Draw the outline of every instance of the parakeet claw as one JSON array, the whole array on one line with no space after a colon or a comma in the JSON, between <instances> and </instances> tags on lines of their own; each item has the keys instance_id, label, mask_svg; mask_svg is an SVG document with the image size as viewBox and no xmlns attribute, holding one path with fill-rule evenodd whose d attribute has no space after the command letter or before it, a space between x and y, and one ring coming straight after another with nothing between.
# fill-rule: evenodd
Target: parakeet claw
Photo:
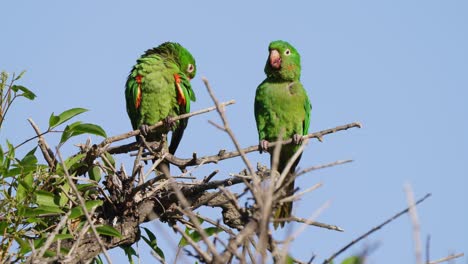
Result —
<instances>
[{"instance_id":1,"label":"parakeet claw","mask_svg":"<svg viewBox=\"0 0 468 264\"><path fill-rule=\"evenodd\" d=\"M267 152L268 152L268 146L269 142L266 140L261 140L259 144L259 149L260 153Z\"/></svg>"},{"instance_id":2,"label":"parakeet claw","mask_svg":"<svg viewBox=\"0 0 468 264\"><path fill-rule=\"evenodd\" d=\"M149 130L149 126L145 124L143 124L139 127L140 133L141 135L145 137L148 135Z\"/></svg>"},{"instance_id":3,"label":"parakeet claw","mask_svg":"<svg viewBox=\"0 0 468 264\"><path fill-rule=\"evenodd\" d=\"M296 134L294 134L292 140L293 138L293 143L297 145L301 144L303 140L302 135Z\"/></svg>"},{"instance_id":4,"label":"parakeet claw","mask_svg":"<svg viewBox=\"0 0 468 264\"><path fill-rule=\"evenodd\" d=\"M176 125L176 123L174 119L172 117L169 116L165 118L164 117L163 122L165 127L169 130L174 130Z\"/></svg>"}]
</instances>

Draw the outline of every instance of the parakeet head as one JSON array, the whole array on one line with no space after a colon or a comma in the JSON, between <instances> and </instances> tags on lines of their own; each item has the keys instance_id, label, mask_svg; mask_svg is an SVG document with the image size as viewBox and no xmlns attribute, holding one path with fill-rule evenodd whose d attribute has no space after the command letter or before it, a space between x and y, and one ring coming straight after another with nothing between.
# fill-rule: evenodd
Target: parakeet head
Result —
<instances>
[{"instance_id":1,"label":"parakeet head","mask_svg":"<svg viewBox=\"0 0 468 264\"><path fill-rule=\"evenodd\" d=\"M157 54L161 56L171 60L178 65L180 69L188 78L192 79L196 74L196 65L195 60L191 53L186 49L178 43L170 42L165 42L157 47L146 51L143 56L148 56L153 54Z\"/></svg>"},{"instance_id":2,"label":"parakeet head","mask_svg":"<svg viewBox=\"0 0 468 264\"><path fill-rule=\"evenodd\" d=\"M300 80L301 67L300 62L300 56L296 49L292 45L285 41L278 40L276 41L272 41L269 46L269 55L264 70L267 76L272 78L290 81Z\"/></svg>"}]
</instances>

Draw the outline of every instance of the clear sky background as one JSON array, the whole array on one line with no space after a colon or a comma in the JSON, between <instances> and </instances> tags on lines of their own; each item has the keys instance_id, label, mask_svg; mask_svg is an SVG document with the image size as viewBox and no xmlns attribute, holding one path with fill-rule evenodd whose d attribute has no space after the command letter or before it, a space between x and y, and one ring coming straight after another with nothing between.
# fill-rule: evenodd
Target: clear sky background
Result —
<instances>
[{"instance_id":1,"label":"clear sky background","mask_svg":"<svg viewBox=\"0 0 468 264\"><path fill-rule=\"evenodd\" d=\"M16 144L34 134L26 119L32 117L41 128L46 129L50 115L74 107L86 107L91 111L81 116L80 120L99 124L111 135L121 134L131 129L125 108L124 85L128 73L137 58L147 49L169 40L180 42L197 58L198 76L191 82L199 100L191 108L195 110L213 105L199 77L207 76L221 101L235 99L237 103L227 109L232 128L243 146L258 144L253 109L253 103L256 87L264 78L263 68L267 57L267 47L270 41L280 39L290 41L302 55L302 81L312 101L311 132L357 121L365 127L327 136L323 143L311 142L300 163L302 168L342 159L355 159L353 163L313 173L297 180L297 185L304 189L321 181L325 185L295 204L295 215L308 217L328 200L332 203L317 220L342 226L347 232L341 233L310 227L299 237L290 252L298 258L308 258L313 252L321 260L352 240L405 207L404 183L411 183L417 198L429 192L434 195L418 208L423 238L431 234L431 258L436 259L455 252L468 252L468 168L468 125L467 121L468 81L468 2L460 0L338 1L20 1L9 1L1 4L0 28L0 69L12 72L28 71L21 83L39 95L34 102L20 101L13 108L0 137L2 144L8 139ZM410 219L404 216L349 250L346 255L360 252L367 246L379 245L370 257L370 263L414 263L413 246ZM178 156L189 157L193 151L203 154L215 154L220 148L234 149L225 134L208 124L207 120L219 120L215 113L192 118L178 152ZM162 248L169 257L178 239L170 229L159 224L148 224L158 236ZM223 163L219 179L242 169L242 162L238 159ZM153 263L153 259L140 242L141 263ZM268 156L254 153L248 155L252 162L268 163ZM126 263L119 249L110 252L115 263ZM194 175L201 178L217 166L212 166ZM62 150L69 154L76 152L76 148L69 144ZM47 137L51 145L58 144L57 137ZM468 263L466 256L454 263Z\"/></svg>"}]
</instances>

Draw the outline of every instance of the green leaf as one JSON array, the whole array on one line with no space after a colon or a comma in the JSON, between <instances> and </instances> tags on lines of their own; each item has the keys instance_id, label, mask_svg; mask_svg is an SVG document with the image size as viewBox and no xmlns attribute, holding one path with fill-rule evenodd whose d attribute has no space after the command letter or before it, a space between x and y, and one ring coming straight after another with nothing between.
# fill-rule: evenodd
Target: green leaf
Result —
<instances>
[{"instance_id":1,"label":"green leaf","mask_svg":"<svg viewBox=\"0 0 468 264\"><path fill-rule=\"evenodd\" d=\"M142 235L142 239L146 242L151 249L163 259L165 259L164 253L163 252L157 245L157 240L155 235L148 229L144 227L142 227L145 231L148 237L148 238Z\"/></svg>"},{"instance_id":2,"label":"green leaf","mask_svg":"<svg viewBox=\"0 0 468 264\"><path fill-rule=\"evenodd\" d=\"M71 210L71 213L69 218L72 219L77 218L83 215L84 215L84 213L81 207L81 206L78 205ZM85 206L88 211L92 210L92 208L103 205L103 201L99 200L91 200L85 202Z\"/></svg>"},{"instance_id":3,"label":"green leaf","mask_svg":"<svg viewBox=\"0 0 468 264\"><path fill-rule=\"evenodd\" d=\"M10 87L12 88L11 89L16 92L20 91L24 92L18 96L23 96L28 99L30 100L34 100L36 96L34 93L25 87L20 85L14 85Z\"/></svg>"},{"instance_id":4,"label":"green leaf","mask_svg":"<svg viewBox=\"0 0 468 264\"><path fill-rule=\"evenodd\" d=\"M65 206L68 203L69 199L64 193L68 193L70 189L68 182L64 182L61 188L62 190L61 195L60 193L59 206L61 207Z\"/></svg>"},{"instance_id":5,"label":"green leaf","mask_svg":"<svg viewBox=\"0 0 468 264\"><path fill-rule=\"evenodd\" d=\"M0 74L0 90L4 90L3 89L9 76L8 72L4 71L3 70Z\"/></svg>"},{"instance_id":6,"label":"green leaf","mask_svg":"<svg viewBox=\"0 0 468 264\"><path fill-rule=\"evenodd\" d=\"M73 108L63 112L57 116L56 116L52 113L51 117L49 119L49 129L50 129L54 128L67 121L75 116L76 116L89 110L82 108Z\"/></svg>"},{"instance_id":7,"label":"green leaf","mask_svg":"<svg viewBox=\"0 0 468 264\"><path fill-rule=\"evenodd\" d=\"M101 178L101 171L99 167L99 166L94 165L88 170L89 178L94 181L99 182Z\"/></svg>"},{"instance_id":8,"label":"green leaf","mask_svg":"<svg viewBox=\"0 0 468 264\"><path fill-rule=\"evenodd\" d=\"M99 255L95 257L94 257L91 263L92 264L104 264L104 263Z\"/></svg>"},{"instance_id":9,"label":"green leaf","mask_svg":"<svg viewBox=\"0 0 468 264\"><path fill-rule=\"evenodd\" d=\"M57 234L56 236L55 234L54 241L54 242L58 240L70 239L74 239L74 237L70 234Z\"/></svg>"},{"instance_id":10,"label":"green leaf","mask_svg":"<svg viewBox=\"0 0 468 264\"><path fill-rule=\"evenodd\" d=\"M154 241L155 246L157 244L157 240L155 235L148 229L144 227L142 227L145 231L147 235L149 240L152 241Z\"/></svg>"},{"instance_id":11,"label":"green leaf","mask_svg":"<svg viewBox=\"0 0 468 264\"><path fill-rule=\"evenodd\" d=\"M101 136L105 138L106 137L107 137L106 133L100 126L93 124L88 123L84 123L77 126L74 129L76 132L81 134L86 133Z\"/></svg>"},{"instance_id":12,"label":"green leaf","mask_svg":"<svg viewBox=\"0 0 468 264\"><path fill-rule=\"evenodd\" d=\"M198 231L194 231L190 233L189 232L188 235L194 242L199 242L202 238L201 234ZM210 236L216 233L223 231L221 228L213 227L209 227L204 229L208 236ZM183 237L182 237L179 243L179 247L183 247L187 245L189 245L188 244L187 240Z\"/></svg>"},{"instance_id":13,"label":"green leaf","mask_svg":"<svg viewBox=\"0 0 468 264\"><path fill-rule=\"evenodd\" d=\"M68 169L66 170L70 170L70 168L78 163L84 158L86 154L85 153L82 153L72 156L64 161L65 167ZM64 170L62 166L58 166L56 172L57 174L62 175L64 174Z\"/></svg>"},{"instance_id":14,"label":"green leaf","mask_svg":"<svg viewBox=\"0 0 468 264\"><path fill-rule=\"evenodd\" d=\"M96 184L92 183L86 183L84 184L78 184L77 187L78 190L83 192L84 191L92 189L95 189L96 188Z\"/></svg>"},{"instance_id":15,"label":"green leaf","mask_svg":"<svg viewBox=\"0 0 468 264\"><path fill-rule=\"evenodd\" d=\"M5 230L8 226L8 223L5 221L0 221L0 236L4 236L2 235L5 234Z\"/></svg>"},{"instance_id":16,"label":"green leaf","mask_svg":"<svg viewBox=\"0 0 468 264\"><path fill-rule=\"evenodd\" d=\"M40 248L45 242L47 240L43 237L36 239L32 242L34 242L34 248L37 248L35 249Z\"/></svg>"},{"instance_id":17,"label":"green leaf","mask_svg":"<svg viewBox=\"0 0 468 264\"><path fill-rule=\"evenodd\" d=\"M7 176L9 174L9 170L8 172L11 162L11 160L13 160L15 156L15 149L13 145L7 140L6 142L8 147L8 153L6 156L5 154L3 155L4 159L2 173L3 176Z\"/></svg>"},{"instance_id":18,"label":"green leaf","mask_svg":"<svg viewBox=\"0 0 468 264\"><path fill-rule=\"evenodd\" d=\"M126 256L127 256L129 263L131 264L135 263L133 261L132 255L133 256L139 257L138 256L136 252L133 248L134 247L128 246L120 246L124 251Z\"/></svg>"},{"instance_id":19,"label":"green leaf","mask_svg":"<svg viewBox=\"0 0 468 264\"><path fill-rule=\"evenodd\" d=\"M37 163L38 161L35 155L34 154L37 148L38 147L34 147L32 150L27 153L19 163L20 166L23 167L32 167L36 168Z\"/></svg>"},{"instance_id":20,"label":"green leaf","mask_svg":"<svg viewBox=\"0 0 468 264\"><path fill-rule=\"evenodd\" d=\"M4 156L4 152L2 147L0 144L0 166L4 167L3 166ZM1 170L0 173L1 175Z\"/></svg>"},{"instance_id":21,"label":"green leaf","mask_svg":"<svg viewBox=\"0 0 468 264\"><path fill-rule=\"evenodd\" d=\"M26 196L27 197L32 189L33 181L33 173L31 172L27 174L26 174L24 178L22 180L18 180L18 184L16 196L16 200L22 202Z\"/></svg>"},{"instance_id":22,"label":"green leaf","mask_svg":"<svg viewBox=\"0 0 468 264\"><path fill-rule=\"evenodd\" d=\"M64 212L57 206L40 206L32 210L32 214L31 216L43 215L44 214L63 214Z\"/></svg>"},{"instance_id":23,"label":"green leaf","mask_svg":"<svg viewBox=\"0 0 468 264\"><path fill-rule=\"evenodd\" d=\"M27 208L22 212L17 214L23 217L29 217L28 221L36 222L37 223L35 216L39 216L47 214L55 214L59 215L65 213L57 206L47 206L43 205L45 206L41 206L33 208ZM17 210L20 211L22 210Z\"/></svg>"},{"instance_id":24,"label":"green leaf","mask_svg":"<svg viewBox=\"0 0 468 264\"><path fill-rule=\"evenodd\" d=\"M12 89L15 93L19 91L19 86L15 85L14 85L12 86L11 87L11 91Z\"/></svg>"},{"instance_id":25,"label":"green leaf","mask_svg":"<svg viewBox=\"0 0 468 264\"><path fill-rule=\"evenodd\" d=\"M45 206L58 207L56 203L55 202L55 198L54 194L43 190L38 190L35 192L36 198L36 203L40 206Z\"/></svg>"},{"instance_id":26,"label":"green leaf","mask_svg":"<svg viewBox=\"0 0 468 264\"><path fill-rule=\"evenodd\" d=\"M103 163L104 162L106 166L113 166L111 167L115 168L115 161L112 155L107 152L104 152L105 157L107 160L107 161L103 159ZM110 163L110 164L107 162L108 160Z\"/></svg>"},{"instance_id":27,"label":"green leaf","mask_svg":"<svg viewBox=\"0 0 468 264\"><path fill-rule=\"evenodd\" d=\"M99 225L101 226L96 226L96 230L99 234L103 235L112 236L120 238L122 238L122 236L120 232L113 227L112 227L108 225Z\"/></svg>"},{"instance_id":28,"label":"green leaf","mask_svg":"<svg viewBox=\"0 0 468 264\"><path fill-rule=\"evenodd\" d=\"M93 124L77 122L76 122L71 125L68 125L63 132L60 144L62 144L72 137L83 134L87 133L88 134L99 135L97 136L107 137L106 133L105 132L100 126Z\"/></svg>"},{"instance_id":29,"label":"green leaf","mask_svg":"<svg viewBox=\"0 0 468 264\"><path fill-rule=\"evenodd\" d=\"M59 116L55 116L53 112L49 118L49 129L51 129L59 125L56 125L60 122L60 118Z\"/></svg>"},{"instance_id":30,"label":"green leaf","mask_svg":"<svg viewBox=\"0 0 468 264\"><path fill-rule=\"evenodd\" d=\"M154 249L155 252L164 260L165 260L165 256L163 250L162 252L161 248L158 247Z\"/></svg>"},{"instance_id":31,"label":"green leaf","mask_svg":"<svg viewBox=\"0 0 468 264\"><path fill-rule=\"evenodd\" d=\"M358 256L352 256L347 258L340 264L360 264L364 263L362 258Z\"/></svg>"},{"instance_id":32,"label":"green leaf","mask_svg":"<svg viewBox=\"0 0 468 264\"><path fill-rule=\"evenodd\" d=\"M21 239L22 238L16 237L15 236L15 240L18 244L20 248L20 249L19 253L21 254L25 254L29 252L30 250L31 252L31 249L29 245L26 241Z\"/></svg>"},{"instance_id":33,"label":"green leaf","mask_svg":"<svg viewBox=\"0 0 468 264\"><path fill-rule=\"evenodd\" d=\"M74 127L82 123L81 121L77 121L71 124L66 126L62 134L61 141L60 139L60 144L62 144L67 141L67 140L73 136L73 132Z\"/></svg>"},{"instance_id":34,"label":"green leaf","mask_svg":"<svg viewBox=\"0 0 468 264\"><path fill-rule=\"evenodd\" d=\"M13 80L16 81L22 78L26 71L27 70L24 70Z\"/></svg>"},{"instance_id":35,"label":"green leaf","mask_svg":"<svg viewBox=\"0 0 468 264\"><path fill-rule=\"evenodd\" d=\"M157 254L163 259L165 259L164 252L157 246L155 238L154 240L151 240L142 235L141 237L153 251Z\"/></svg>"},{"instance_id":36,"label":"green leaf","mask_svg":"<svg viewBox=\"0 0 468 264\"><path fill-rule=\"evenodd\" d=\"M207 236L211 236L212 235L223 231L223 229L216 227L209 227L205 229L205 232L209 235Z\"/></svg>"},{"instance_id":37,"label":"green leaf","mask_svg":"<svg viewBox=\"0 0 468 264\"><path fill-rule=\"evenodd\" d=\"M288 254L286 257L286 264L294 264L295 263L293 257Z\"/></svg>"}]
</instances>

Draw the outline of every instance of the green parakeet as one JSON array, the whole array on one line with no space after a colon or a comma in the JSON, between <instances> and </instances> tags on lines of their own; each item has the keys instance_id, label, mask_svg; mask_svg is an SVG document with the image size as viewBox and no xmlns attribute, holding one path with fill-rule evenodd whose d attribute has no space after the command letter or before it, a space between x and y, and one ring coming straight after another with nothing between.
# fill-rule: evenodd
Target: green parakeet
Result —
<instances>
[{"instance_id":1,"label":"green parakeet","mask_svg":"<svg viewBox=\"0 0 468 264\"><path fill-rule=\"evenodd\" d=\"M132 124L133 129L139 129L148 141L161 141L169 131L173 130L171 141L169 147L169 153L174 154L180 142L189 119L183 119L175 122L171 120L171 117L190 112L190 102L197 100L190 84L190 80L196 75L196 67L195 60L189 51L177 43L165 42L159 46L148 50L139 58L129 74L126 84L125 95L127 112ZM154 132L148 133L148 127L162 120L165 121L165 126L160 127Z\"/></svg>"},{"instance_id":2,"label":"green parakeet","mask_svg":"<svg viewBox=\"0 0 468 264\"><path fill-rule=\"evenodd\" d=\"M293 143L283 146L279 156L278 171L282 172L289 160L298 149L302 139L302 135L307 134L309 129L311 106L308 96L300 81L301 69L300 60L300 56L296 49L287 42L279 40L270 43L269 48L269 55L264 70L267 78L257 87L255 101L255 116L260 143L260 151L268 151L272 154L272 149L268 149L268 142L279 140L279 135L283 132L283 140L293 138ZM292 211L292 202L284 202L274 213L274 218L286 218L290 216ZM289 171L285 181L294 177L295 169L300 160L300 156L295 162ZM294 191L294 181L285 187L286 192L283 197L292 195ZM284 226L284 222L279 223L275 221L274 225L276 229L279 225ZM270 157L272 162L273 156Z\"/></svg>"}]
</instances>

